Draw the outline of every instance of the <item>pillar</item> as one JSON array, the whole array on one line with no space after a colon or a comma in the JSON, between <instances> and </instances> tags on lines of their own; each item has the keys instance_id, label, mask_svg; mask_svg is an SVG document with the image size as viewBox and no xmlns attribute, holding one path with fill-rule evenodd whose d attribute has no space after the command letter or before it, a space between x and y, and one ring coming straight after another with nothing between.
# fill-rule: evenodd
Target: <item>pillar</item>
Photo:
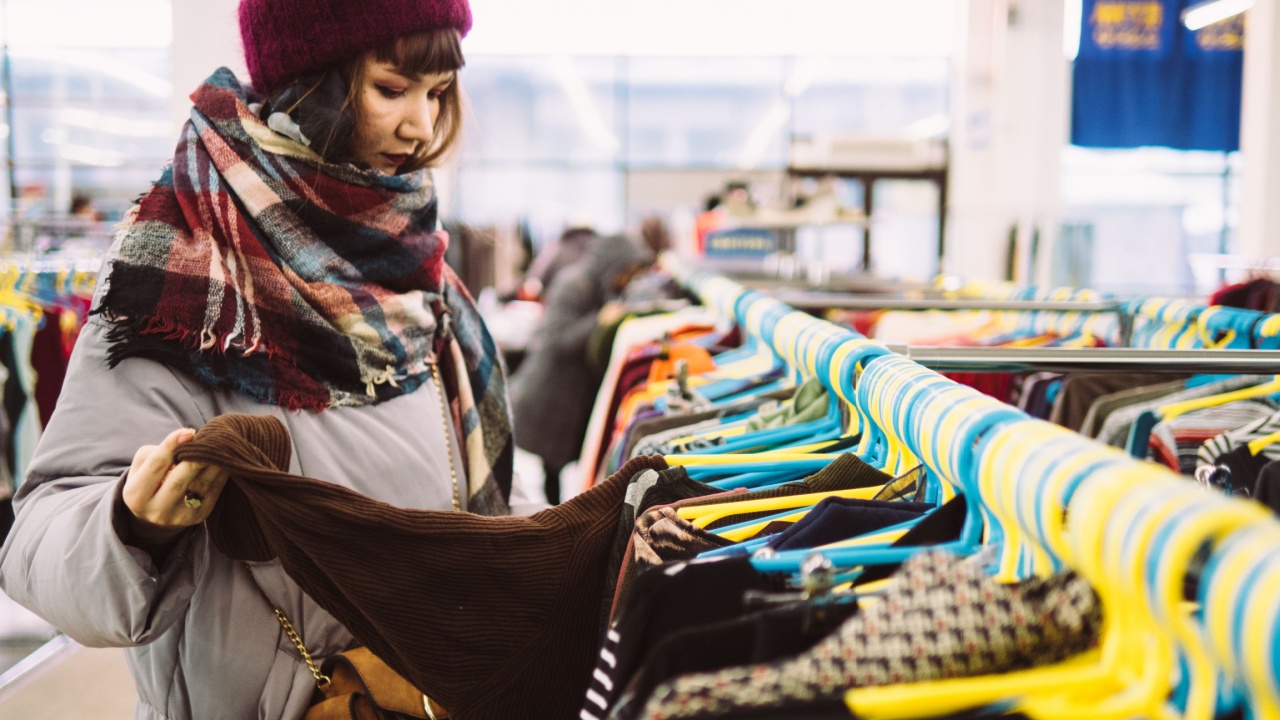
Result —
<instances>
[{"instance_id":1,"label":"pillar","mask_svg":"<svg viewBox=\"0 0 1280 720\"><path fill-rule=\"evenodd\" d=\"M943 272L974 280L1000 279L1005 276L1010 233L1015 227L1020 250L1014 278L1025 285L1037 282L1029 256L1033 236L1039 230L1039 270L1044 271L1059 228L1061 213L1061 155L1066 143L1069 114L1068 63L1063 52L1064 0L967 0L957 14L957 40L952 63L952 80L948 230Z\"/></svg>"},{"instance_id":2,"label":"pillar","mask_svg":"<svg viewBox=\"0 0 1280 720\"><path fill-rule=\"evenodd\" d=\"M228 66L243 80L247 81L248 75L243 58L237 15L238 0L175 0L172 4L173 30L172 61L172 77L174 89L172 104L172 118L175 124L175 132L189 118L191 105L190 94L219 67Z\"/></svg>"},{"instance_id":3,"label":"pillar","mask_svg":"<svg viewBox=\"0 0 1280 720\"><path fill-rule=\"evenodd\" d=\"M1240 254L1258 257L1280 257L1280 86L1280 4L1272 0L1262 0L1247 14L1246 23L1241 130L1241 153L1243 162L1241 210L1237 249Z\"/></svg>"}]
</instances>

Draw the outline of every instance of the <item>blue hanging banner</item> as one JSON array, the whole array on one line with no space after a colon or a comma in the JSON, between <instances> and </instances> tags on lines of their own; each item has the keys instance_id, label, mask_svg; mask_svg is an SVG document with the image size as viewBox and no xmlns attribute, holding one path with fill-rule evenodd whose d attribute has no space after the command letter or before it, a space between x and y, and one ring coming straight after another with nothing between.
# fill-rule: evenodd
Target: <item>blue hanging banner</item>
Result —
<instances>
[{"instance_id":1,"label":"blue hanging banner","mask_svg":"<svg viewBox=\"0 0 1280 720\"><path fill-rule=\"evenodd\" d=\"M1167 12L1170 5L1176 10L1178 0L1084 0L1083 24L1079 56L1086 58L1124 58L1130 61L1156 60L1168 57L1174 44L1178 20L1176 12Z\"/></svg>"},{"instance_id":2,"label":"blue hanging banner","mask_svg":"<svg viewBox=\"0 0 1280 720\"><path fill-rule=\"evenodd\" d=\"M1087 147L1122 148L1157 146L1191 150L1231 151L1238 150L1243 66L1244 15L1239 15L1193 32L1181 23L1181 11L1200 0L1083 0L1081 43L1074 66L1071 143Z\"/></svg>"}]
</instances>

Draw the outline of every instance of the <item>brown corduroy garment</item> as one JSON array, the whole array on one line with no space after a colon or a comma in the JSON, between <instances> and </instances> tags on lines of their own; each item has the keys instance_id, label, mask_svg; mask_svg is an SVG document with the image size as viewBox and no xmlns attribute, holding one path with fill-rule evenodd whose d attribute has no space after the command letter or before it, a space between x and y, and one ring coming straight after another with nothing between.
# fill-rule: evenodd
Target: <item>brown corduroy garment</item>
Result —
<instances>
[{"instance_id":1,"label":"brown corduroy garment","mask_svg":"<svg viewBox=\"0 0 1280 720\"><path fill-rule=\"evenodd\" d=\"M232 475L207 524L219 550L236 560L265 561L278 556L289 576L383 660L460 720L568 719L576 717L589 682L597 648L596 618L610 544L630 476L645 469L666 470L665 460L655 456L632 459L609 480L566 503L530 517L489 517L457 512L408 510L391 506L330 483L287 474L291 438L281 422L268 416L224 415L212 421L176 453L176 459L217 464Z\"/></svg>"}]
</instances>

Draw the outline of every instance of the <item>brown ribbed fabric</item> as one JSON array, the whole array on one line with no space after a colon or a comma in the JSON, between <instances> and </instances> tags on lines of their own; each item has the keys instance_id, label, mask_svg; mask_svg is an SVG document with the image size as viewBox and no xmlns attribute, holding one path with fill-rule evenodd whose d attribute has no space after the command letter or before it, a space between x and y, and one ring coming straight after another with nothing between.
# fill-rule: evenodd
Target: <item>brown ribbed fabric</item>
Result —
<instances>
[{"instance_id":1,"label":"brown ribbed fabric","mask_svg":"<svg viewBox=\"0 0 1280 720\"><path fill-rule=\"evenodd\" d=\"M530 517L489 517L464 513L400 509L327 482L287 474L291 438L275 418L225 415L213 420L175 454L177 459L212 463L228 469L232 476L207 524L217 548L236 560L264 561L278 556L290 577L390 666L461 720L566 719L576 717L593 669L597 646L596 617L610 543L630 477L643 469L667 469L663 458L634 458L606 482L564 504Z\"/></svg>"}]
</instances>

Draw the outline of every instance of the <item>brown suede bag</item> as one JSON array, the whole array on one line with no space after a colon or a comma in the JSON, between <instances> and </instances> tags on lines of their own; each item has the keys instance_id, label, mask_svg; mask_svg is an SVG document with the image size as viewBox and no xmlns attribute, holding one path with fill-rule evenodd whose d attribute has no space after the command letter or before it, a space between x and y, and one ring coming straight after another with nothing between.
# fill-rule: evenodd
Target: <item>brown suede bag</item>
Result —
<instances>
[{"instance_id":1,"label":"brown suede bag","mask_svg":"<svg viewBox=\"0 0 1280 720\"><path fill-rule=\"evenodd\" d=\"M323 674L329 678L329 682L320 686L318 692L322 697L312 705L304 716L304 720L400 720L404 718L429 719L425 696L367 648L359 647L327 659L321 667ZM437 709L435 717L443 719L447 715Z\"/></svg>"},{"instance_id":2,"label":"brown suede bag","mask_svg":"<svg viewBox=\"0 0 1280 720\"><path fill-rule=\"evenodd\" d=\"M360 647L345 651L327 659L318 667L294 626L280 608L274 608L276 616L287 637L296 648L315 679L317 687L315 698L302 720L447 720L449 713L432 701L367 648ZM259 587L265 600L274 607L266 593Z\"/></svg>"}]
</instances>

